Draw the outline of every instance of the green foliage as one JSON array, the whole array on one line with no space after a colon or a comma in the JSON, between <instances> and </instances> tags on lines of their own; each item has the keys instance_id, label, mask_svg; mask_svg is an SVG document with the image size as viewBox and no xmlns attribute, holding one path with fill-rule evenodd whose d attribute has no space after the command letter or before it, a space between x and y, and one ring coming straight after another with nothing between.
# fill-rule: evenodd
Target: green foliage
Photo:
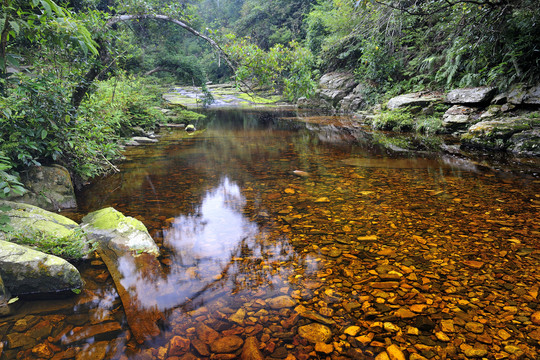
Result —
<instances>
[{"instance_id":1,"label":"green foliage","mask_svg":"<svg viewBox=\"0 0 540 360\"><path fill-rule=\"evenodd\" d=\"M278 44L266 52L245 38L238 39L233 35L227 35L229 41L225 47L227 52L238 65L236 76L237 81L243 82L248 81L258 86L272 89L283 92L284 97L291 101L303 96L309 97L315 89L312 70L313 64L313 57L310 51L296 42L291 42L288 47Z\"/></svg>"},{"instance_id":2,"label":"green foliage","mask_svg":"<svg viewBox=\"0 0 540 360\"><path fill-rule=\"evenodd\" d=\"M13 228L11 224L11 219L7 214L3 214L3 212L11 211L11 207L10 207L6 205L2 205L4 206L0 206L0 232L8 232L13 231Z\"/></svg>"},{"instance_id":3,"label":"green foliage","mask_svg":"<svg viewBox=\"0 0 540 360\"><path fill-rule=\"evenodd\" d=\"M306 17L307 31L307 44L318 57L321 70L354 69L359 81L369 84L374 98L379 94L389 93L394 94L431 88L446 89L490 84L503 89L518 81L536 83L540 78L540 58L537 53L540 48L540 13L534 0L513 1L509 2L482 0L472 3L468 1L445 2L437 1L408 2L402 1L393 2L330 0L319 0Z\"/></svg>"},{"instance_id":4,"label":"green foliage","mask_svg":"<svg viewBox=\"0 0 540 360\"><path fill-rule=\"evenodd\" d=\"M0 46L0 74L5 75L7 65L19 67L20 52L11 52L10 44L12 39L23 38L31 42L41 42L46 41L55 43L61 47L74 46L79 48L86 54L90 53L98 55L97 45L88 30L81 21L72 16L71 12L51 0L33 0L29 1L17 0L4 0L0 9L0 33L1 37Z\"/></svg>"},{"instance_id":5,"label":"green foliage","mask_svg":"<svg viewBox=\"0 0 540 360\"><path fill-rule=\"evenodd\" d=\"M427 115L419 113L413 114L414 109L406 108L393 110L383 111L375 116L370 123L373 128L381 130L389 130L398 132L413 131L429 135L437 134L441 131L443 124L442 117L442 113L435 111L435 113L431 115Z\"/></svg>"},{"instance_id":6,"label":"green foliage","mask_svg":"<svg viewBox=\"0 0 540 360\"><path fill-rule=\"evenodd\" d=\"M179 108L172 109L172 114L167 116L167 123L192 123L207 117L203 114L188 110Z\"/></svg>"},{"instance_id":7,"label":"green foliage","mask_svg":"<svg viewBox=\"0 0 540 360\"><path fill-rule=\"evenodd\" d=\"M384 111L374 117L371 123L372 127L376 129L384 130L401 131L409 131L413 129L414 125L414 118L412 114L406 109L398 109L396 110L388 111Z\"/></svg>"},{"instance_id":8,"label":"green foliage","mask_svg":"<svg viewBox=\"0 0 540 360\"><path fill-rule=\"evenodd\" d=\"M55 237L46 235L41 232L12 231L6 234L10 241L21 245L25 245L34 248L39 251L57 256L65 259L74 260L80 260L95 250L96 244L89 243L86 235L80 228L76 228L72 235L64 237Z\"/></svg>"},{"instance_id":9,"label":"green foliage","mask_svg":"<svg viewBox=\"0 0 540 360\"><path fill-rule=\"evenodd\" d=\"M77 125L71 134L73 137L69 143L69 167L84 180L104 172L108 167L108 161L119 156L119 142L122 137L128 137L133 135L132 128L139 127L148 130L153 129L157 123L165 121L165 115L155 106L160 104L161 87L157 85L150 85L141 79L120 74L119 76L98 83L96 91L80 106Z\"/></svg>"},{"instance_id":10,"label":"green foliage","mask_svg":"<svg viewBox=\"0 0 540 360\"><path fill-rule=\"evenodd\" d=\"M4 198L11 195L22 195L27 191L24 186L20 181L18 174L14 170L10 159L0 150L0 198ZM0 218L0 231L2 228L2 222ZM1 207L0 211L2 211Z\"/></svg>"},{"instance_id":11,"label":"green foliage","mask_svg":"<svg viewBox=\"0 0 540 360\"><path fill-rule=\"evenodd\" d=\"M45 161L58 161L62 153L62 147L67 139L65 129L72 124L72 111L69 101L65 96L65 89L61 81L54 74L48 73L33 77L19 74L17 78L18 86L10 89L8 97L0 97L0 106L3 110L0 114L0 132L1 138L0 149L11 161L14 168L23 166L38 165Z\"/></svg>"}]
</instances>

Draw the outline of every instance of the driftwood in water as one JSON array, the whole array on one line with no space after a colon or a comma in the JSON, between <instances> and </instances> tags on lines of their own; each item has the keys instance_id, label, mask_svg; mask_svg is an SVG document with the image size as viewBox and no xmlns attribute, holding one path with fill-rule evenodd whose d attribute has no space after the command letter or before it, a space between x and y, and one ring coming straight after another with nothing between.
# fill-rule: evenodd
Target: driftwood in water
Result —
<instances>
[{"instance_id":1,"label":"driftwood in water","mask_svg":"<svg viewBox=\"0 0 540 360\"><path fill-rule=\"evenodd\" d=\"M102 246L97 252L105 263L114 281L118 293L122 301L128 324L135 339L139 344L147 340L160 334L160 329L157 323L165 319L162 313L153 302L146 302L142 295L147 295L144 290L144 286L138 287L137 284L154 282L155 278L161 275L161 267L159 261L152 255L145 253L138 255L134 255L130 253L121 254L120 259L116 252ZM126 263L132 265L126 267Z\"/></svg>"}]
</instances>

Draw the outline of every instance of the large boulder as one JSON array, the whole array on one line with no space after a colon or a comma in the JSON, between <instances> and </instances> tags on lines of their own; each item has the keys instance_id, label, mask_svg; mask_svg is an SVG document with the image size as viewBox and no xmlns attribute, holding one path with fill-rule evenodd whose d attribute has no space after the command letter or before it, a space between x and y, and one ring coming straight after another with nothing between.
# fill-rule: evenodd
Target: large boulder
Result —
<instances>
[{"instance_id":1,"label":"large boulder","mask_svg":"<svg viewBox=\"0 0 540 360\"><path fill-rule=\"evenodd\" d=\"M5 282L7 289L14 295L43 294L55 294L61 292L74 291L81 290L83 283L79 271L71 264L65 260L53 255L49 255L26 247L5 241L0 240L0 275Z\"/></svg>"},{"instance_id":2,"label":"large boulder","mask_svg":"<svg viewBox=\"0 0 540 360\"><path fill-rule=\"evenodd\" d=\"M47 210L54 211L65 209L77 208L77 205L73 186L69 172L63 167L59 165L54 165L49 167L43 166L36 166L21 174L21 179L28 192L21 196L12 196L8 200L35 205Z\"/></svg>"},{"instance_id":3,"label":"large boulder","mask_svg":"<svg viewBox=\"0 0 540 360\"><path fill-rule=\"evenodd\" d=\"M11 240L16 238L32 244L32 245L42 249L46 247L52 250L55 242L60 256L64 256L61 252L66 254L65 256L71 258L81 258L87 253L89 248L87 239L76 222L63 216L40 208L36 206L27 204L0 200L0 215L9 218L9 226L11 231L7 232L0 230L0 240ZM63 246L68 245L69 249Z\"/></svg>"},{"instance_id":4,"label":"large boulder","mask_svg":"<svg viewBox=\"0 0 540 360\"><path fill-rule=\"evenodd\" d=\"M365 84L358 84L354 89L339 102L339 108L341 112L346 113L352 113L360 109L364 104L365 100L363 94L365 90Z\"/></svg>"},{"instance_id":5,"label":"large boulder","mask_svg":"<svg viewBox=\"0 0 540 360\"><path fill-rule=\"evenodd\" d=\"M91 213L85 216L82 220L81 226L88 235L94 240L114 251L118 253L130 252L139 253L145 252L159 257L159 249L149 234L143 223L134 218L125 216L120 212L111 207L109 207Z\"/></svg>"},{"instance_id":6,"label":"large boulder","mask_svg":"<svg viewBox=\"0 0 540 360\"><path fill-rule=\"evenodd\" d=\"M415 93L412 93L400 95L389 100L386 107L390 110L395 110L400 108L411 107L423 107L428 106L432 104L442 102L442 97L439 93L425 92L419 92Z\"/></svg>"},{"instance_id":7,"label":"large boulder","mask_svg":"<svg viewBox=\"0 0 540 360\"><path fill-rule=\"evenodd\" d=\"M531 119L519 117L512 118L504 118L493 120L482 121L470 127L466 133L461 136L462 147L469 147L492 150L506 150L510 145L509 139L515 134L530 130L532 129L533 123Z\"/></svg>"},{"instance_id":8,"label":"large boulder","mask_svg":"<svg viewBox=\"0 0 540 360\"><path fill-rule=\"evenodd\" d=\"M510 104L517 105L540 105L540 85L535 86L530 88L522 84L517 84L512 87L507 96L507 99Z\"/></svg>"},{"instance_id":9,"label":"large boulder","mask_svg":"<svg viewBox=\"0 0 540 360\"><path fill-rule=\"evenodd\" d=\"M497 89L494 87L475 87L477 88L472 88L456 89L449 92L446 97L446 102L452 104L485 104L490 102L496 93Z\"/></svg>"},{"instance_id":10,"label":"large boulder","mask_svg":"<svg viewBox=\"0 0 540 360\"><path fill-rule=\"evenodd\" d=\"M336 72L332 72L334 73L329 73L322 76L319 83L319 96L323 99L328 101L335 105L354 89L358 82L354 79L354 75L350 73Z\"/></svg>"},{"instance_id":11,"label":"large boulder","mask_svg":"<svg viewBox=\"0 0 540 360\"><path fill-rule=\"evenodd\" d=\"M475 122L474 113L475 109L468 107L459 105L455 105L448 109L443 116L443 126L447 132L453 132L458 131L465 130L471 125Z\"/></svg>"}]
</instances>

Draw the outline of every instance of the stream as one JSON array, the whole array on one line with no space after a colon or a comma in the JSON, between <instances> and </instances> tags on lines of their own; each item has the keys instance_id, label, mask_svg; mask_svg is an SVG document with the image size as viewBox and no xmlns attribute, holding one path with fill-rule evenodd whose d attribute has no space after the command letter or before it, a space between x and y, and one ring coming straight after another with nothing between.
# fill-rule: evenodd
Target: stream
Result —
<instances>
[{"instance_id":1,"label":"stream","mask_svg":"<svg viewBox=\"0 0 540 360\"><path fill-rule=\"evenodd\" d=\"M96 180L77 194L79 210L61 213L79 222L86 213L110 206L143 222L161 250L159 277L144 277L126 263L123 286L135 294L145 307L159 309L164 315L159 334L140 344L133 340L118 294L103 262L98 258L78 265L85 280L84 292L67 300L19 300L15 315L0 319L0 359L9 359L329 359L371 359L386 351L392 359L412 359L515 358L538 359L540 355L540 308L538 304L540 253L540 181L537 171L498 171L448 155L444 156L426 151L408 152L392 151L376 142L373 134L355 125L342 126L346 118L318 117L299 122L295 113L283 110L211 110L193 135L176 128L162 128L159 143L127 148L119 173Z\"/></svg>"}]
</instances>

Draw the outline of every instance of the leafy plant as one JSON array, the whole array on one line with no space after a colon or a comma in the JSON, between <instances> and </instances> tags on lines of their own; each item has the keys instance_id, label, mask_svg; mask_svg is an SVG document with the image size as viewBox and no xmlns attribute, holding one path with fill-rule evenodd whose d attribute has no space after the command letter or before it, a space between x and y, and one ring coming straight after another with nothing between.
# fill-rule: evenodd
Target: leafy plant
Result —
<instances>
[{"instance_id":1,"label":"leafy plant","mask_svg":"<svg viewBox=\"0 0 540 360\"><path fill-rule=\"evenodd\" d=\"M13 171L11 162L9 158L0 150L0 198L4 198L10 195L22 195L27 191L24 186L20 181L17 173ZM0 231L4 223L3 223L0 216ZM0 207L0 211L6 211L1 208Z\"/></svg>"},{"instance_id":2,"label":"leafy plant","mask_svg":"<svg viewBox=\"0 0 540 360\"><path fill-rule=\"evenodd\" d=\"M237 81L244 82L248 81L257 86L269 88L283 93L284 97L291 101L295 100L302 96L309 97L315 89L315 83L313 79L313 63L314 59L310 51L294 41L290 42L288 47L279 44L266 51L251 43L248 38L237 39L233 34L227 36L228 42L225 47L226 51L238 65L236 76Z\"/></svg>"},{"instance_id":3,"label":"leafy plant","mask_svg":"<svg viewBox=\"0 0 540 360\"><path fill-rule=\"evenodd\" d=\"M6 205L2 205L1 207L0 205L0 232L8 232L13 231L13 228L11 224L11 219L7 214L3 214L3 212L7 212L8 211L12 208Z\"/></svg>"}]
</instances>

